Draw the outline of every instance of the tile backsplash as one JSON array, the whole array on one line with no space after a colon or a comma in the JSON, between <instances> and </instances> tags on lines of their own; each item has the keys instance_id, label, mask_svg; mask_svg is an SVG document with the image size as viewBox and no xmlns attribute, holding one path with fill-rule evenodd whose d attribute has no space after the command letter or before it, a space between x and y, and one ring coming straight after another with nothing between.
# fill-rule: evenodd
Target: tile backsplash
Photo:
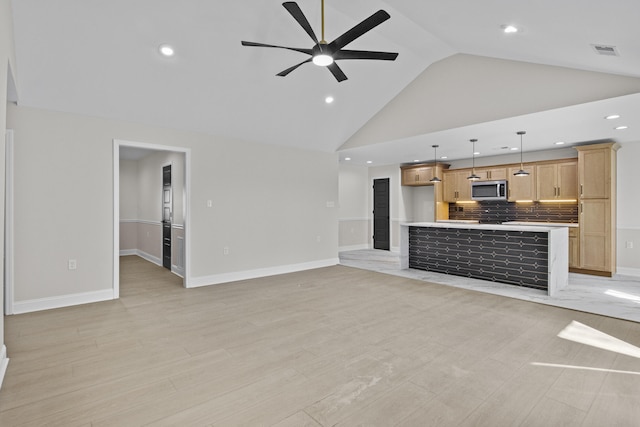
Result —
<instances>
[{"instance_id":1,"label":"tile backsplash","mask_svg":"<svg viewBox=\"0 0 640 427\"><path fill-rule=\"evenodd\" d=\"M571 223L578 223L578 203L517 203L502 201L484 201L470 204L457 204L451 203L449 206L449 218L453 220L477 220L483 223L500 223L508 221L562 222Z\"/></svg>"}]
</instances>

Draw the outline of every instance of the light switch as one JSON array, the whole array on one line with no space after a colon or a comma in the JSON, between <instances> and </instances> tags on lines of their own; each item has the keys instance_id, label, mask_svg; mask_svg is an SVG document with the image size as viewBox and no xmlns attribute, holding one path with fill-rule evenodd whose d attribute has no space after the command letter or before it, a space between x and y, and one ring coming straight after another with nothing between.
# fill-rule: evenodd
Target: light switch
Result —
<instances>
[{"instance_id":1,"label":"light switch","mask_svg":"<svg viewBox=\"0 0 640 427\"><path fill-rule=\"evenodd\" d=\"M212 207L212 200L208 200L207 203L207 207L210 208Z\"/></svg>"}]
</instances>

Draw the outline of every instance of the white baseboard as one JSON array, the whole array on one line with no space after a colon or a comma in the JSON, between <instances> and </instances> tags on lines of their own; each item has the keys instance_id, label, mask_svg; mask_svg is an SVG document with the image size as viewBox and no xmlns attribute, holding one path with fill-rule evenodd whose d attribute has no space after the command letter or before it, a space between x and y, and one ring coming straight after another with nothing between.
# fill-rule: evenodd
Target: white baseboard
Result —
<instances>
[{"instance_id":1,"label":"white baseboard","mask_svg":"<svg viewBox=\"0 0 640 427\"><path fill-rule=\"evenodd\" d=\"M2 386L3 379L6 373L9 361L9 358L7 358L7 350L5 345L1 345L3 346L0 349L0 390Z\"/></svg>"},{"instance_id":2,"label":"white baseboard","mask_svg":"<svg viewBox=\"0 0 640 427\"><path fill-rule=\"evenodd\" d=\"M369 244L359 244L361 245L357 245L345 246L339 247L339 252L350 251L371 249L371 245Z\"/></svg>"},{"instance_id":3,"label":"white baseboard","mask_svg":"<svg viewBox=\"0 0 640 427\"><path fill-rule=\"evenodd\" d=\"M184 269L179 267L179 266L172 264L171 268L171 272L176 275L182 278L184 278Z\"/></svg>"},{"instance_id":4,"label":"white baseboard","mask_svg":"<svg viewBox=\"0 0 640 427\"><path fill-rule=\"evenodd\" d=\"M131 249L127 250L120 250L120 256L124 256L135 255L140 257L159 266L162 266L162 262L160 258L147 253L138 249Z\"/></svg>"},{"instance_id":5,"label":"white baseboard","mask_svg":"<svg viewBox=\"0 0 640 427\"><path fill-rule=\"evenodd\" d=\"M617 267L616 275L631 276L636 277L640 277L640 269L635 268L631 268Z\"/></svg>"},{"instance_id":6,"label":"white baseboard","mask_svg":"<svg viewBox=\"0 0 640 427\"><path fill-rule=\"evenodd\" d=\"M162 266L162 260L159 258L140 250L136 250L136 255L137 255L144 259L157 265Z\"/></svg>"},{"instance_id":7,"label":"white baseboard","mask_svg":"<svg viewBox=\"0 0 640 427\"><path fill-rule=\"evenodd\" d=\"M186 285L187 288L193 288L231 282L258 278L307 270L332 266L339 264L339 258L333 258L324 260L266 268L221 274L191 278Z\"/></svg>"},{"instance_id":8,"label":"white baseboard","mask_svg":"<svg viewBox=\"0 0 640 427\"><path fill-rule=\"evenodd\" d=\"M65 307L83 304L105 301L114 299L113 289L65 295L38 299L14 302L13 307L13 314L18 314L38 311Z\"/></svg>"}]
</instances>

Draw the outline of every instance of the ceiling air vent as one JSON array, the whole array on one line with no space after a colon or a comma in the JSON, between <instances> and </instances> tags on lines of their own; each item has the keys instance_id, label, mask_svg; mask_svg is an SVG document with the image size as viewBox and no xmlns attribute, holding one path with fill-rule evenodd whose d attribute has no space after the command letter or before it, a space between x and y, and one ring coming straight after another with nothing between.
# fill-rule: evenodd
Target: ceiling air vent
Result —
<instances>
[{"instance_id":1,"label":"ceiling air vent","mask_svg":"<svg viewBox=\"0 0 640 427\"><path fill-rule=\"evenodd\" d=\"M618 50L615 46L605 45L591 44L592 48L594 49L596 53L600 55L611 56L619 56Z\"/></svg>"}]
</instances>

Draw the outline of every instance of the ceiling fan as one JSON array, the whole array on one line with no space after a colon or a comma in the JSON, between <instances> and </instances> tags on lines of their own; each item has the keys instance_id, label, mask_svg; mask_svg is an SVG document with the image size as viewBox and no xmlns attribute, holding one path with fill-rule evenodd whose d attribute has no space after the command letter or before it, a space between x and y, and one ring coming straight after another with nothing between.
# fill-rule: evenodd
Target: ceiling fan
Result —
<instances>
[{"instance_id":1,"label":"ceiling fan","mask_svg":"<svg viewBox=\"0 0 640 427\"><path fill-rule=\"evenodd\" d=\"M399 53L353 50L346 50L342 48L391 17L385 10L379 10L328 44L324 38L324 0L321 0L322 29L321 40L319 41L304 14L296 2L284 2L283 6L314 41L315 45L311 49L280 46L245 41L241 42L243 46L265 47L286 49L308 54L310 58L280 72L277 76L286 76L305 63L312 62L319 66L326 66L337 80L339 82L348 79L335 61L341 60L354 59L381 60L394 61Z\"/></svg>"}]
</instances>

